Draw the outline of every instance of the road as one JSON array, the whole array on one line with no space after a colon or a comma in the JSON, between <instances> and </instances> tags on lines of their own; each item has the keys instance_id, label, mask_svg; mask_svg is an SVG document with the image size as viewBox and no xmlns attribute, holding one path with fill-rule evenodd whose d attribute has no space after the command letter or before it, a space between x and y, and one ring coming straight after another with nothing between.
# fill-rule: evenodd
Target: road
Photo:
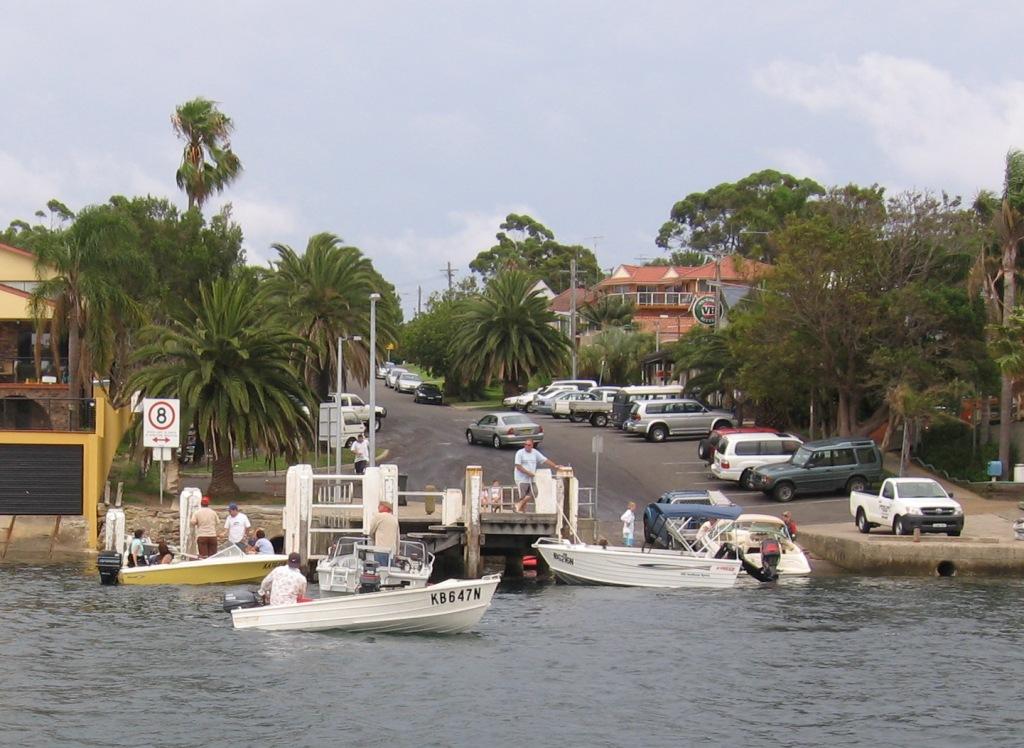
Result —
<instances>
[{"instance_id":1,"label":"road","mask_svg":"<svg viewBox=\"0 0 1024 748\"><path fill-rule=\"evenodd\" d=\"M598 513L602 521L614 520L624 511L627 500L635 500L640 508L670 489L720 489L735 503L756 512L777 515L788 508L799 525L849 521L847 497L830 495L800 498L784 506L758 492L746 492L733 483L719 481L710 476L696 454L697 439L671 439L658 445L609 427L601 429L543 415L532 416L544 429L541 452L557 463L572 466L582 486L595 486L595 458L592 452L592 436L604 434L604 451L600 458ZM460 487L466 465L481 465L487 485L497 477L505 486L513 483L514 447L497 450L487 446L468 446L464 436L467 425L487 411L413 403L411 395L399 394L378 380L376 391L377 403L386 406L389 412L377 437L377 447L389 449L388 461L397 464L401 473L409 475L407 490L421 490L430 483L438 488Z\"/></svg>"}]
</instances>

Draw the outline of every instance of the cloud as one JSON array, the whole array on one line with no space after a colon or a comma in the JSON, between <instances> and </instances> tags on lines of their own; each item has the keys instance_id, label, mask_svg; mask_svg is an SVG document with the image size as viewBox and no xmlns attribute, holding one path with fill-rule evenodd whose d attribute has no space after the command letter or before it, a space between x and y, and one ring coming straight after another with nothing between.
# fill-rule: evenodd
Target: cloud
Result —
<instances>
[{"instance_id":1,"label":"cloud","mask_svg":"<svg viewBox=\"0 0 1024 748\"><path fill-rule=\"evenodd\" d=\"M451 211L445 216L451 230L435 235L425 235L413 229L406 229L395 236L358 236L355 242L372 260L376 269L395 285L402 297L407 316L411 316L417 298L417 287L422 288L424 302L432 292L443 289L447 284L446 268L448 262L457 272L454 278L456 282L470 274L468 264L480 252L494 245L499 227L509 213L526 213L536 216L528 206L509 206L492 211Z\"/></svg>"},{"instance_id":2,"label":"cloud","mask_svg":"<svg viewBox=\"0 0 1024 748\"><path fill-rule=\"evenodd\" d=\"M5 152L0 150L0 224L6 226L11 220L20 219L32 222L34 211L44 208L49 199L62 195L62 183L59 173L56 169L35 163L26 163Z\"/></svg>"},{"instance_id":3,"label":"cloud","mask_svg":"<svg viewBox=\"0 0 1024 748\"><path fill-rule=\"evenodd\" d=\"M1009 79L996 83L959 80L948 72L922 61L874 53L861 56L853 65L831 62L813 65L778 60L754 74L754 85L766 94L793 103L815 114L839 113L868 128L876 144L902 174L893 175L898 179L938 189L947 188L968 193L982 187L993 187L1000 182L1005 154L1010 147L1024 145L1024 80ZM834 148L843 149L845 144L834 144Z\"/></svg>"},{"instance_id":4,"label":"cloud","mask_svg":"<svg viewBox=\"0 0 1024 748\"><path fill-rule=\"evenodd\" d=\"M810 178L820 182L828 182L830 170L825 160L800 147L784 147L773 149L765 149L765 154L770 163L776 168L799 178Z\"/></svg>"},{"instance_id":5,"label":"cloud","mask_svg":"<svg viewBox=\"0 0 1024 748\"><path fill-rule=\"evenodd\" d=\"M302 234L299 228L300 222L295 209L288 205L245 194L238 196L233 194L208 208L204 208L204 212L208 217L220 210L223 204L230 202L232 206L232 219L242 227L247 260L249 264L263 264L277 256L271 248L272 243L290 243L298 240L288 238ZM301 246L291 245L298 251L303 251L306 239L302 239Z\"/></svg>"}]
</instances>

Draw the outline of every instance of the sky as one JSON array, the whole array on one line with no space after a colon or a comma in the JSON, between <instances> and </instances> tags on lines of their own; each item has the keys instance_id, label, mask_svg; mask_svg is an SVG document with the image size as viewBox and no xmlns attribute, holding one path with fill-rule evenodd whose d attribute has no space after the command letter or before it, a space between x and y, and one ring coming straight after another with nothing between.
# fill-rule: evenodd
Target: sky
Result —
<instances>
[{"instance_id":1,"label":"sky","mask_svg":"<svg viewBox=\"0 0 1024 748\"><path fill-rule=\"evenodd\" d=\"M261 265L276 257L272 242L302 249L311 235L328 230L363 250L400 293L406 315L447 283L447 263L464 279L475 254L490 247L505 215L526 212L552 229L560 242L594 248L602 268L660 256L653 240L676 200L769 167L830 184L860 183L973 196L981 189L1001 190L1005 153L1024 146L1024 66L1018 61L1024 4L1017 2L559 2L344 2L22 2L3 3L4 41L0 46L0 225L32 215L54 197L76 210L118 194L163 196L186 206L173 178L182 154L169 120L175 106L199 95L215 100L237 125L232 144L245 169L240 179L205 208L208 215L228 201L244 231L248 261Z\"/></svg>"}]
</instances>

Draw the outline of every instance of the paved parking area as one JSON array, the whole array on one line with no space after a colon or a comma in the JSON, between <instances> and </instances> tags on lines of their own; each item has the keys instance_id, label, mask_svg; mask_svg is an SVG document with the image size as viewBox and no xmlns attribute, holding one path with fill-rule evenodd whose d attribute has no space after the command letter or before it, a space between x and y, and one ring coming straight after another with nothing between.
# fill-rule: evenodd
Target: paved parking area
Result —
<instances>
[{"instance_id":1,"label":"paved parking area","mask_svg":"<svg viewBox=\"0 0 1024 748\"><path fill-rule=\"evenodd\" d=\"M713 479L696 453L697 439L673 439L656 444L613 428L600 429L544 415L533 415L533 419L545 429L540 451L557 463L572 465L583 486L598 485L600 518L609 521L619 516L630 499L642 506L669 489L720 489L734 502L757 512L776 515L789 508L798 524L849 521L848 502L845 496L802 497L784 506L757 492L744 491L734 484ZM487 412L455 407L414 404L411 397L386 388L378 380L377 401L388 408L388 415L377 437L378 445L390 449L389 461L397 463L401 472L409 475L409 490L418 490L429 484L439 488L459 485L466 465L482 465L486 482L496 479L507 485L512 483L514 448L496 450L491 447L467 445L464 434L468 424ZM604 436L604 449L598 467L591 447L594 435Z\"/></svg>"}]
</instances>

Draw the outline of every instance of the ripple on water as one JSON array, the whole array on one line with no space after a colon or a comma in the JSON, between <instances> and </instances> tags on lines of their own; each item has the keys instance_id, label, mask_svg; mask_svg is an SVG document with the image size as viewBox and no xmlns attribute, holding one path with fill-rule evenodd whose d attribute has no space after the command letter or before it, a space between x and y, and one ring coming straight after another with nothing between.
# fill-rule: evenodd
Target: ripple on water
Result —
<instances>
[{"instance_id":1,"label":"ripple on water","mask_svg":"<svg viewBox=\"0 0 1024 748\"><path fill-rule=\"evenodd\" d=\"M386 744L423 746L540 744L587 745L734 745L756 741L781 745L1017 745L1021 728L1017 689L1024 583L1012 580L822 577L763 587L744 582L731 590L649 590L523 585L501 590L475 633L453 637L235 632L219 607L224 588L99 587L93 574L76 567L0 567L0 662L0 727L12 744L105 746L126 742L171 746L246 742L264 745Z\"/></svg>"}]
</instances>

